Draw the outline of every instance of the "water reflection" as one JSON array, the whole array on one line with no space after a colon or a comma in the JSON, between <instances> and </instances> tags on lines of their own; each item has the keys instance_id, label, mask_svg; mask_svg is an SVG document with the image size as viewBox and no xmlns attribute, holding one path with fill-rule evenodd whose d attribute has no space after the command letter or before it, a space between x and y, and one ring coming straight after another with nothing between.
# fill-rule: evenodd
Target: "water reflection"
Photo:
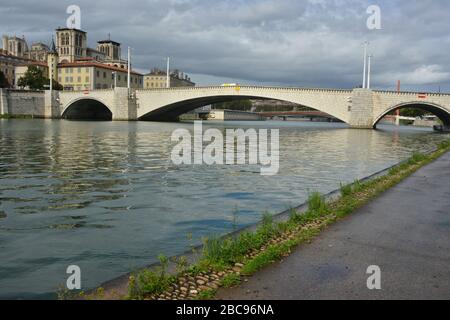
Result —
<instances>
[{"instance_id":1,"label":"water reflection","mask_svg":"<svg viewBox=\"0 0 450 320\"><path fill-rule=\"evenodd\" d=\"M108 122L100 123L85 122L8 120L0 123L0 297L43 297L54 291L59 284L65 283L65 271L68 265L77 263L83 270L83 285L90 287L129 271L155 261L156 256L163 252L170 255L185 251L190 246L186 235L192 233L196 242L204 235L229 233L237 225L241 226L256 222L264 211L276 213L304 202L310 190L329 192L339 187L340 182L350 182L383 169L407 157L415 150L431 150L433 143L446 138L427 131L403 129L399 132L380 125L381 131L351 130L340 124L278 123L239 123L213 124L221 129L251 126L280 128L280 174L273 177L262 177L258 166L174 166L170 161L172 131L180 127L193 128L190 124L127 123Z\"/></svg>"}]
</instances>

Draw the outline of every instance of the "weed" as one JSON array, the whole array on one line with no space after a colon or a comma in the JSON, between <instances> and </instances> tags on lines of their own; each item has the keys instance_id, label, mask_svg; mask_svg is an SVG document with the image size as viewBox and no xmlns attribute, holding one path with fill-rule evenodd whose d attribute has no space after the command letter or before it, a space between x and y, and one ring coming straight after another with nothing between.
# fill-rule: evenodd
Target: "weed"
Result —
<instances>
[{"instance_id":1,"label":"weed","mask_svg":"<svg viewBox=\"0 0 450 320\"><path fill-rule=\"evenodd\" d=\"M176 269L179 274L185 273L189 266L189 263L186 257L184 256L180 256L182 257L175 258L174 261L176 264Z\"/></svg>"},{"instance_id":2,"label":"weed","mask_svg":"<svg viewBox=\"0 0 450 320\"><path fill-rule=\"evenodd\" d=\"M224 277L221 282L222 286L226 288L230 288L240 284L241 283L241 279L239 275L234 273L230 274L229 274Z\"/></svg>"},{"instance_id":3,"label":"weed","mask_svg":"<svg viewBox=\"0 0 450 320\"><path fill-rule=\"evenodd\" d=\"M314 192L309 195L308 204L308 208L310 212L313 212L319 214L319 215L327 213L329 209L327 204L324 198L321 194L317 192Z\"/></svg>"},{"instance_id":4,"label":"weed","mask_svg":"<svg viewBox=\"0 0 450 320\"><path fill-rule=\"evenodd\" d=\"M211 289L209 290L201 291L198 296L198 299L201 300L210 300L214 299L216 292L215 290Z\"/></svg>"},{"instance_id":5,"label":"weed","mask_svg":"<svg viewBox=\"0 0 450 320\"><path fill-rule=\"evenodd\" d=\"M341 190L341 195L344 197L351 195L353 191L352 185L345 185L341 183L340 192Z\"/></svg>"}]
</instances>

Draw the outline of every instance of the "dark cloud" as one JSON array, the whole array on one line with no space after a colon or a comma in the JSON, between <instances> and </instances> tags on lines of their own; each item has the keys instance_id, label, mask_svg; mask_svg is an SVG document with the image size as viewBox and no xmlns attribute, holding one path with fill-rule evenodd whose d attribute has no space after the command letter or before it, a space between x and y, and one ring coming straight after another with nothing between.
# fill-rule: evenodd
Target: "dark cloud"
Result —
<instances>
[{"instance_id":1,"label":"dark cloud","mask_svg":"<svg viewBox=\"0 0 450 320\"><path fill-rule=\"evenodd\" d=\"M64 26L67 17L65 10L69 4L78 4L82 10L82 28L88 32L90 46L95 46L95 41L106 38L110 32L113 39L133 48L134 67L145 72L155 66L164 67L164 57L170 55L175 66L194 75L194 79L203 84L232 80L247 83L319 87L354 87L362 82L362 41L370 40L373 56L373 86L381 88L394 88L397 79L401 79L407 89L434 90L441 86L442 90L450 91L450 75L448 50L450 46L449 1L427 0L400 1L314 0L188 0L157 0L113 2L104 0L90 1L38 1L2 0L0 11L0 30L4 33L20 35L24 34L29 41L50 41L54 28ZM366 8L372 4L380 5L382 12L382 30L371 31L366 28Z\"/></svg>"}]
</instances>

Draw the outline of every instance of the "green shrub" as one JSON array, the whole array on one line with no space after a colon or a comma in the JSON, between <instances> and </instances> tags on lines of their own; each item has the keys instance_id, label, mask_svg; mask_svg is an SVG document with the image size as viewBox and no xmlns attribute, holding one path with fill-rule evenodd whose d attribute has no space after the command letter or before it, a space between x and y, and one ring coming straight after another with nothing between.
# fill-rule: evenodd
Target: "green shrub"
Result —
<instances>
[{"instance_id":1,"label":"green shrub","mask_svg":"<svg viewBox=\"0 0 450 320\"><path fill-rule=\"evenodd\" d=\"M129 294L132 299L145 297L147 295L164 293L162 292L166 291L175 280L174 277L168 277L160 270L156 272L148 269L146 269L133 276L130 277L129 286Z\"/></svg>"}]
</instances>

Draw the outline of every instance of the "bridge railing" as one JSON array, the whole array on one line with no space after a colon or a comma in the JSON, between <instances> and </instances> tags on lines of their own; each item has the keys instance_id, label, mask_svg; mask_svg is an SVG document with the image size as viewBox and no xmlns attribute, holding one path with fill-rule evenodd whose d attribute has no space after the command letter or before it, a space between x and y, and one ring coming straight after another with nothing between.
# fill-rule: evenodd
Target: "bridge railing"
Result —
<instances>
[{"instance_id":1,"label":"bridge railing","mask_svg":"<svg viewBox=\"0 0 450 320\"><path fill-rule=\"evenodd\" d=\"M183 87L161 88L150 88L134 89L137 91L151 92L155 92L159 91L161 92L174 91L185 91L206 90L204 89L213 90L218 90L218 89L226 91L239 89L240 90L259 90L257 89L280 91L286 91L321 92L330 92L347 93L351 93L353 90L345 89L316 88L282 87L260 86L252 86L239 85L235 86L213 86L191 87Z\"/></svg>"},{"instance_id":2,"label":"bridge railing","mask_svg":"<svg viewBox=\"0 0 450 320\"><path fill-rule=\"evenodd\" d=\"M399 91L385 90L373 90L373 92L378 93L393 95L418 95L437 96L450 96L450 93L442 93L430 92L426 92L420 91L422 92L410 91L403 91L397 92Z\"/></svg>"},{"instance_id":3,"label":"bridge railing","mask_svg":"<svg viewBox=\"0 0 450 320\"><path fill-rule=\"evenodd\" d=\"M70 90L64 91L59 91L60 93L68 95L85 95L93 93L110 93L114 92L114 89L108 88L110 89L100 89L90 90L72 91L68 91Z\"/></svg>"}]
</instances>

